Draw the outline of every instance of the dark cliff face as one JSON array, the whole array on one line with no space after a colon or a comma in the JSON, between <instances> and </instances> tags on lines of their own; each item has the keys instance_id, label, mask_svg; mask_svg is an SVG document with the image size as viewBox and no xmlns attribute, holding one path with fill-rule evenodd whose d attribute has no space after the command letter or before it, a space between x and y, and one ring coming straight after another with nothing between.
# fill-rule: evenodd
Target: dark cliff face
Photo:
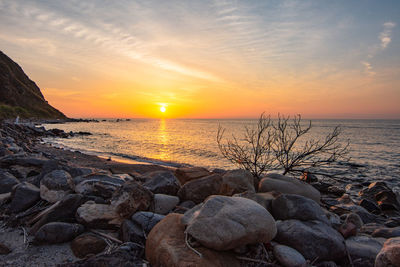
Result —
<instances>
[{"instance_id":1,"label":"dark cliff face","mask_svg":"<svg viewBox=\"0 0 400 267\"><path fill-rule=\"evenodd\" d=\"M25 74L21 67L6 55L0 51L0 118L12 118L18 116L25 118L37 118L60 119L66 118L66 116L62 113L48 104L41 92L39 87Z\"/></svg>"}]
</instances>

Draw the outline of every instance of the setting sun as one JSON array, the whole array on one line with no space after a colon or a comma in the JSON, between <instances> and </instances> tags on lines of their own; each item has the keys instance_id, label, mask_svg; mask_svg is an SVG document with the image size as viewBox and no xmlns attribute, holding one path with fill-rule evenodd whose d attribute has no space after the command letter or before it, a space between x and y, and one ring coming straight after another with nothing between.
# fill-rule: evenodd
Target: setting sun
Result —
<instances>
[{"instance_id":1,"label":"setting sun","mask_svg":"<svg viewBox=\"0 0 400 267\"><path fill-rule=\"evenodd\" d=\"M166 107L165 106L161 106L160 109L160 111L164 113L165 111L166 113Z\"/></svg>"}]
</instances>

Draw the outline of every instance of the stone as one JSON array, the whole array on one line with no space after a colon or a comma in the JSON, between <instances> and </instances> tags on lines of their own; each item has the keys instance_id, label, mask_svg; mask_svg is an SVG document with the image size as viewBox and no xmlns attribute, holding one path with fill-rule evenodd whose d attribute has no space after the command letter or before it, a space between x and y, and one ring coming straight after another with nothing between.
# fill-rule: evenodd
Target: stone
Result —
<instances>
[{"instance_id":1,"label":"stone","mask_svg":"<svg viewBox=\"0 0 400 267\"><path fill-rule=\"evenodd\" d=\"M183 185L178 192L178 197L182 200L190 200L198 204L204 201L208 197L212 195L217 195L220 193L220 189L222 184L222 178L219 174L215 174L196 179L188 182Z\"/></svg>"},{"instance_id":2,"label":"stone","mask_svg":"<svg viewBox=\"0 0 400 267\"><path fill-rule=\"evenodd\" d=\"M11 196L12 200L10 205L9 210L12 213L18 213L27 209L33 206L36 202L40 200L40 189L35 186L29 183L25 182L19 184L14 187Z\"/></svg>"},{"instance_id":3,"label":"stone","mask_svg":"<svg viewBox=\"0 0 400 267\"><path fill-rule=\"evenodd\" d=\"M332 260L334 261L343 258L346 254L343 237L335 230L323 222L317 221L285 220L287 221L281 221L277 223L278 232L274 240L279 243L293 248L300 252L306 259L312 261L318 258L319 261L328 261Z\"/></svg>"},{"instance_id":4,"label":"stone","mask_svg":"<svg viewBox=\"0 0 400 267\"><path fill-rule=\"evenodd\" d=\"M146 248L146 258L152 266L165 266L186 267L190 266L227 267L239 267L240 265L238 260L231 253L223 252L219 252L202 247L196 247L196 250L203 256L201 257L188 247L185 241L185 226L181 223L182 215L173 213L168 215L159 223L155 226L147 237Z\"/></svg>"},{"instance_id":5,"label":"stone","mask_svg":"<svg viewBox=\"0 0 400 267\"><path fill-rule=\"evenodd\" d=\"M11 253L11 249L7 246L1 243L0 244L0 255L5 255Z\"/></svg>"},{"instance_id":6,"label":"stone","mask_svg":"<svg viewBox=\"0 0 400 267\"><path fill-rule=\"evenodd\" d=\"M211 171L210 173L207 169L200 167L181 167L183 168L178 168L175 170L175 174L179 181L182 186L186 183L190 181L194 180L211 175Z\"/></svg>"},{"instance_id":7,"label":"stone","mask_svg":"<svg viewBox=\"0 0 400 267\"><path fill-rule=\"evenodd\" d=\"M35 242L40 243L54 244L67 242L72 240L84 231L84 227L79 224L75 224L60 222L52 222L42 226L36 233L34 238Z\"/></svg>"},{"instance_id":8,"label":"stone","mask_svg":"<svg viewBox=\"0 0 400 267\"><path fill-rule=\"evenodd\" d=\"M8 193L12 191L12 188L19 183L19 180L14 176L8 172L4 171L0 169L0 194Z\"/></svg>"},{"instance_id":9,"label":"stone","mask_svg":"<svg viewBox=\"0 0 400 267\"><path fill-rule=\"evenodd\" d=\"M307 262L306 261L304 257L296 250L290 247L283 245L278 245L280 244L273 246L273 252L275 257L282 266L287 267L292 267L296 266L300 267L303 266L305 267Z\"/></svg>"},{"instance_id":10,"label":"stone","mask_svg":"<svg viewBox=\"0 0 400 267\"><path fill-rule=\"evenodd\" d=\"M144 177L148 180L142 185L151 191L155 194L160 194L173 195L175 196L180 188L181 187L179 181L172 172L168 171L154 171L156 172L147 173Z\"/></svg>"},{"instance_id":11,"label":"stone","mask_svg":"<svg viewBox=\"0 0 400 267\"><path fill-rule=\"evenodd\" d=\"M222 177L222 182L220 194L223 195L231 196L235 194L242 193L246 191L251 191L255 192L254 183L254 178L252 174L248 171L246 170L239 169L237 170L232 170L225 173Z\"/></svg>"},{"instance_id":12,"label":"stone","mask_svg":"<svg viewBox=\"0 0 400 267\"><path fill-rule=\"evenodd\" d=\"M72 192L72 189L74 185L71 175L67 172L63 170L53 170L42 178L40 182L40 194L41 198L51 203L54 203L62 199L67 195Z\"/></svg>"},{"instance_id":13,"label":"stone","mask_svg":"<svg viewBox=\"0 0 400 267\"><path fill-rule=\"evenodd\" d=\"M104 204L97 204L92 201L88 201L79 207L76 212L76 220L86 226L92 228L108 229L112 229L119 228L123 220L116 211L114 207L110 205Z\"/></svg>"},{"instance_id":14,"label":"stone","mask_svg":"<svg viewBox=\"0 0 400 267\"><path fill-rule=\"evenodd\" d=\"M373 237L380 237L387 238L400 237L400 227L395 227L393 228L380 228L375 230L372 234Z\"/></svg>"},{"instance_id":15,"label":"stone","mask_svg":"<svg viewBox=\"0 0 400 267\"><path fill-rule=\"evenodd\" d=\"M259 182L258 192L269 192L274 191L279 192L285 194L294 194L303 196L311 199L318 203L320 203L321 196L319 191L309 184L303 182L298 179L278 174L268 174Z\"/></svg>"},{"instance_id":16,"label":"stone","mask_svg":"<svg viewBox=\"0 0 400 267\"><path fill-rule=\"evenodd\" d=\"M309 198L299 195L287 194L283 194L275 198L272 202L272 214L276 220L282 220L295 219L304 221L313 220L318 220L325 223L330 224L324 212L317 202Z\"/></svg>"},{"instance_id":17,"label":"stone","mask_svg":"<svg viewBox=\"0 0 400 267\"><path fill-rule=\"evenodd\" d=\"M250 199L256 202L272 213L272 202L276 197L280 195L280 193L270 192L260 193L256 193L252 191L247 191L242 193L233 195L233 197L241 197L245 198Z\"/></svg>"},{"instance_id":18,"label":"stone","mask_svg":"<svg viewBox=\"0 0 400 267\"><path fill-rule=\"evenodd\" d=\"M142 228L145 233L149 233L153 227L165 217L164 215L157 214L150 212L138 212L133 215L132 214L131 220Z\"/></svg>"},{"instance_id":19,"label":"stone","mask_svg":"<svg viewBox=\"0 0 400 267\"><path fill-rule=\"evenodd\" d=\"M358 232L361 228L363 226L363 222L359 215L358 215L355 213L350 213L346 215L346 217L344 223L340 226L339 231L343 236L344 238L348 238L348 237L357 235Z\"/></svg>"},{"instance_id":20,"label":"stone","mask_svg":"<svg viewBox=\"0 0 400 267\"><path fill-rule=\"evenodd\" d=\"M188 200L180 203L178 205L174 210L173 212L176 213L183 214L188 210L192 208L197 205L192 201Z\"/></svg>"},{"instance_id":21,"label":"stone","mask_svg":"<svg viewBox=\"0 0 400 267\"><path fill-rule=\"evenodd\" d=\"M331 205L330 210L335 213L339 215L342 215L348 213L355 213L360 216L364 224L376 222L383 222L384 220L378 216L370 213L364 208L360 206L353 204L338 204L340 205L332 206Z\"/></svg>"},{"instance_id":22,"label":"stone","mask_svg":"<svg viewBox=\"0 0 400 267\"><path fill-rule=\"evenodd\" d=\"M359 203L360 206L364 208L368 211L372 213L377 214L381 213L381 210L378 205L374 202L368 199L362 199Z\"/></svg>"},{"instance_id":23,"label":"stone","mask_svg":"<svg viewBox=\"0 0 400 267\"><path fill-rule=\"evenodd\" d=\"M376 257L382 247L381 243L375 239L367 236L353 236L346 239L346 246L349 253L352 259L352 260L363 259L364 261L368 261L370 266L373 266Z\"/></svg>"},{"instance_id":24,"label":"stone","mask_svg":"<svg viewBox=\"0 0 400 267\"><path fill-rule=\"evenodd\" d=\"M383 246L383 247L377 256L375 262L375 267L398 266L400 266L400 237L395 237L397 238L391 238L386 241Z\"/></svg>"},{"instance_id":25,"label":"stone","mask_svg":"<svg viewBox=\"0 0 400 267\"><path fill-rule=\"evenodd\" d=\"M100 237L93 234L82 234L74 239L70 244L70 247L74 255L79 258L84 258L88 255L101 253L107 247L107 243L105 242L103 238Z\"/></svg>"},{"instance_id":26,"label":"stone","mask_svg":"<svg viewBox=\"0 0 400 267\"><path fill-rule=\"evenodd\" d=\"M167 195L161 194L155 194L154 197L154 212L158 214L166 215L167 214L175 208L179 202L180 201L178 197L174 196Z\"/></svg>"},{"instance_id":27,"label":"stone","mask_svg":"<svg viewBox=\"0 0 400 267\"><path fill-rule=\"evenodd\" d=\"M144 211L148 210L153 203L153 193L146 188L137 183L133 181L127 182L120 188L114 193L111 201L111 205L115 210L116 213L122 218L128 218L138 211Z\"/></svg>"},{"instance_id":28,"label":"stone","mask_svg":"<svg viewBox=\"0 0 400 267\"><path fill-rule=\"evenodd\" d=\"M121 187L121 185L120 184L107 181L100 181L96 179L89 179L83 181L79 183L75 186L75 192L79 194L94 196L99 197L106 199L111 198L113 194L117 189Z\"/></svg>"},{"instance_id":29,"label":"stone","mask_svg":"<svg viewBox=\"0 0 400 267\"><path fill-rule=\"evenodd\" d=\"M144 234L145 234L141 226L135 223L130 220L124 220L121 226L121 238L123 242L133 242L144 246L146 241L146 238Z\"/></svg>"},{"instance_id":30,"label":"stone","mask_svg":"<svg viewBox=\"0 0 400 267\"><path fill-rule=\"evenodd\" d=\"M399 197L394 192L390 190L391 191L384 191L380 192L375 195L375 199L380 209L384 211L390 210L394 210L398 211L400 210Z\"/></svg>"},{"instance_id":31,"label":"stone","mask_svg":"<svg viewBox=\"0 0 400 267\"><path fill-rule=\"evenodd\" d=\"M273 239L276 234L276 227L275 220L266 209L254 201L244 198L238 197L216 196L211 196L202 204L198 205L184 214L183 223L187 225L186 232L205 247L217 250L228 250L249 244L253 244L261 242L267 243Z\"/></svg>"}]
</instances>

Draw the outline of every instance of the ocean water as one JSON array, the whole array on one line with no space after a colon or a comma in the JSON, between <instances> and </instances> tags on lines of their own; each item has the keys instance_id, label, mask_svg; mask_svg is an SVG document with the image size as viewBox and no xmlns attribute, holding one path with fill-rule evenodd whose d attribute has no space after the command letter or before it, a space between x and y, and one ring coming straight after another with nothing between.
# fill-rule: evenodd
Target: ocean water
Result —
<instances>
[{"instance_id":1,"label":"ocean water","mask_svg":"<svg viewBox=\"0 0 400 267\"><path fill-rule=\"evenodd\" d=\"M115 157L145 162L162 162L173 166L177 163L205 167L211 169L216 168L231 169L236 167L231 163L223 158L218 148L216 138L219 125L225 128L225 137L229 138L233 135L239 138L243 137L245 126L252 127L258 120L237 119L233 120L224 119L220 120L212 119L166 119L162 120L152 119L133 119L129 121L106 120L108 121L81 123L70 123L50 125L44 125L47 129L58 128L68 132L88 131L94 134L89 136L79 136L67 139L57 138L50 138L45 141L55 145L98 155ZM343 173L337 176L344 182L368 180L372 181L383 180L398 188L400 183L400 120L313 120L310 135L301 142L308 138L321 139L336 126L340 124L342 131L340 138L342 142L350 142L350 162L338 162L325 170L330 173Z\"/></svg>"}]
</instances>

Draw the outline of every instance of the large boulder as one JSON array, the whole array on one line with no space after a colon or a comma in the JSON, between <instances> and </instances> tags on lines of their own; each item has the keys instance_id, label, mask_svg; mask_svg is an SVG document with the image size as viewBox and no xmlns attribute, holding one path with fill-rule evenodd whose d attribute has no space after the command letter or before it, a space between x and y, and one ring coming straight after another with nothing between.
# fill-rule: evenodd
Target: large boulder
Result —
<instances>
[{"instance_id":1,"label":"large boulder","mask_svg":"<svg viewBox=\"0 0 400 267\"><path fill-rule=\"evenodd\" d=\"M304 197L300 195L286 194L282 194L272 201L272 214L276 220L282 220L295 219L304 221L313 220L318 220L325 223L330 224L325 213L319 205L313 200L309 198Z\"/></svg>"},{"instance_id":2,"label":"large boulder","mask_svg":"<svg viewBox=\"0 0 400 267\"><path fill-rule=\"evenodd\" d=\"M181 223L182 215L173 213L168 215L159 223L154 227L148 236L146 244L146 258L152 266L161 266L182 267L193 266L226 267L239 267L240 265L237 259L232 254L225 252L218 252L202 247L196 247L196 250L202 255L201 257L188 247L185 241L185 226Z\"/></svg>"},{"instance_id":3,"label":"large boulder","mask_svg":"<svg viewBox=\"0 0 400 267\"><path fill-rule=\"evenodd\" d=\"M33 206L36 202L40 200L40 189L35 186L27 182L23 182L15 186L13 189L11 197L12 199L9 209L10 213L17 213L25 210Z\"/></svg>"},{"instance_id":4,"label":"large boulder","mask_svg":"<svg viewBox=\"0 0 400 267\"><path fill-rule=\"evenodd\" d=\"M273 246L273 252L275 257L282 266L287 267L303 267L307 266L305 258L296 250L290 247L283 245L278 245L280 244Z\"/></svg>"},{"instance_id":5,"label":"large boulder","mask_svg":"<svg viewBox=\"0 0 400 267\"><path fill-rule=\"evenodd\" d=\"M308 260L312 261L318 258L319 261L338 260L346 256L346 252L344 242L344 238L335 230L323 222L316 221L285 220L287 221L281 221L277 223L278 232L274 240L282 244L292 247L298 251Z\"/></svg>"},{"instance_id":6,"label":"large boulder","mask_svg":"<svg viewBox=\"0 0 400 267\"><path fill-rule=\"evenodd\" d=\"M145 211L149 209L153 202L153 193L146 188L137 183L133 181L125 182L122 187L117 190L114 194L111 201L111 206L114 208L116 213L122 218L128 218L138 211Z\"/></svg>"},{"instance_id":7,"label":"large boulder","mask_svg":"<svg viewBox=\"0 0 400 267\"><path fill-rule=\"evenodd\" d=\"M321 196L319 191L309 184L303 182L298 179L278 174L268 174L260 181L258 191L261 192L267 192L274 191L279 192L285 194L294 194L303 196L311 199L318 203L320 202L320 198Z\"/></svg>"},{"instance_id":8,"label":"large boulder","mask_svg":"<svg viewBox=\"0 0 400 267\"><path fill-rule=\"evenodd\" d=\"M178 197L182 200L191 200L197 204L202 202L211 195L217 195L220 193L220 189L222 184L222 177L217 174L207 176L185 183L178 192Z\"/></svg>"},{"instance_id":9,"label":"large boulder","mask_svg":"<svg viewBox=\"0 0 400 267\"><path fill-rule=\"evenodd\" d=\"M7 193L11 192L13 187L19 183L19 180L14 176L8 172L4 171L0 169L0 194Z\"/></svg>"},{"instance_id":10,"label":"large boulder","mask_svg":"<svg viewBox=\"0 0 400 267\"><path fill-rule=\"evenodd\" d=\"M383 246L383 247L377 256L375 262L375 267L398 266L400 266L400 237L395 237L397 238L391 238L386 241Z\"/></svg>"},{"instance_id":11,"label":"large boulder","mask_svg":"<svg viewBox=\"0 0 400 267\"><path fill-rule=\"evenodd\" d=\"M167 214L175 208L179 202L180 201L178 197L169 195L161 194L155 194L154 197L154 212L158 214L166 215Z\"/></svg>"},{"instance_id":12,"label":"large boulder","mask_svg":"<svg viewBox=\"0 0 400 267\"><path fill-rule=\"evenodd\" d=\"M223 195L227 195L231 196L235 194L241 193L247 191L255 191L254 184L254 178L252 174L248 171L246 170L239 169L237 170L232 170L225 173L222 177L222 182L220 194Z\"/></svg>"},{"instance_id":13,"label":"large boulder","mask_svg":"<svg viewBox=\"0 0 400 267\"><path fill-rule=\"evenodd\" d=\"M71 175L67 172L63 170L53 170L42 178L40 182L40 194L41 198L51 203L55 203L63 198L73 190L74 184Z\"/></svg>"},{"instance_id":14,"label":"large boulder","mask_svg":"<svg viewBox=\"0 0 400 267\"><path fill-rule=\"evenodd\" d=\"M369 185L368 188L366 188L360 191L359 194L361 196L377 202L378 205L381 210L400 210L400 200L398 195L394 193L391 189L385 182L379 181L378 182L374 182Z\"/></svg>"},{"instance_id":15,"label":"large boulder","mask_svg":"<svg viewBox=\"0 0 400 267\"><path fill-rule=\"evenodd\" d=\"M186 212L183 218L183 223L187 225L186 232L204 246L210 248L217 250L229 250L249 244L261 242L268 242L272 240L276 234L276 227L275 220L266 209L254 201L244 198L238 197L216 196L211 196L202 204Z\"/></svg>"},{"instance_id":16,"label":"large boulder","mask_svg":"<svg viewBox=\"0 0 400 267\"><path fill-rule=\"evenodd\" d=\"M233 197L241 197L245 198L250 199L256 202L265 208L270 212L272 212L272 201L280 194L275 194L275 192L270 192L258 193L251 191L247 191L242 193L233 195Z\"/></svg>"},{"instance_id":17,"label":"large boulder","mask_svg":"<svg viewBox=\"0 0 400 267\"><path fill-rule=\"evenodd\" d=\"M67 242L72 240L84 231L84 227L79 224L75 224L60 222L53 222L44 225L36 232L35 237L35 242L42 243L46 243L50 244L61 243Z\"/></svg>"},{"instance_id":18,"label":"large boulder","mask_svg":"<svg viewBox=\"0 0 400 267\"><path fill-rule=\"evenodd\" d=\"M146 179L149 179L142 185L151 191L155 194L157 194L176 195L181 186L178 180L172 172L168 171L154 171L156 172L147 173L145 176Z\"/></svg>"},{"instance_id":19,"label":"large boulder","mask_svg":"<svg viewBox=\"0 0 400 267\"><path fill-rule=\"evenodd\" d=\"M349 253L353 261L360 260L364 262L369 262L370 266L373 266L376 257L382 247L382 245L377 239L366 236L353 236L346 239L346 246Z\"/></svg>"},{"instance_id":20,"label":"large boulder","mask_svg":"<svg viewBox=\"0 0 400 267\"><path fill-rule=\"evenodd\" d=\"M190 181L198 179L203 177L208 176L212 173L207 170L207 169L200 167L184 167L176 169L175 174L179 181L182 186L186 183Z\"/></svg>"},{"instance_id":21,"label":"large boulder","mask_svg":"<svg viewBox=\"0 0 400 267\"><path fill-rule=\"evenodd\" d=\"M150 232L153 227L165 217L164 215L157 214L150 212L138 212L133 215L132 215L131 219L135 224L139 225L146 234Z\"/></svg>"},{"instance_id":22,"label":"large boulder","mask_svg":"<svg viewBox=\"0 0 400 267\"><path fill-rule=\"evenodd\" d=\"M93 228L108 229L112 229L119 228L123 220L116 211L114 207L110 205L104 204L98 204L92 201L89 201L79 207L76 212L76 220L81 223L88 227Z\"/></svg>"},{"instance_id":23,"label":"large boulder","mask_svg":"<svg viewBox=\"0 0 400 267\"><path fill-rule=\"evenodd\" d=\"M107 244L104 239L98 236L91 234L82 234L74 239L70 244L70 247L74 255L79 258L85 258L87 255L92 254L97 254L102 252L107 246Z\"/></svg>"}]
</instances>

